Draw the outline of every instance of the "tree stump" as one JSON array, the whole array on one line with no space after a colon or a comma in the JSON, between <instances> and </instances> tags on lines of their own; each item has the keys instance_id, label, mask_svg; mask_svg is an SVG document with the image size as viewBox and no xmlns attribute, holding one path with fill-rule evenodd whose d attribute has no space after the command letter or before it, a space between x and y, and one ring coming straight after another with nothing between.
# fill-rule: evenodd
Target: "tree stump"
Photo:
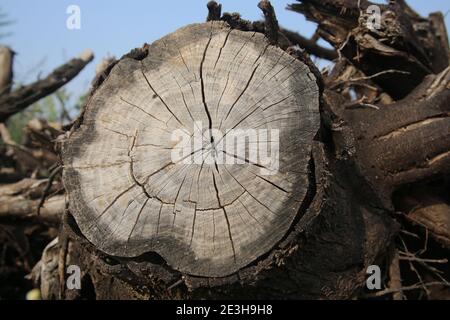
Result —
<instances>
[{"instance_id":1,"label":"tree stump","mask_svg":"<svg viewBox=\"0 0 450 320\"><path fill-rule=\"evenodd\" d=\"M273 45L261 33L237 31L220 21L187 26L151 44L147 55L141 59L124 58L113 67L108 76L90 98L85 109L81 125L73 132L63 148L64 182L69 198L70 210L82 235L97 249L111 256L131 259L152 252L158 254L170 268L184 275L205 278L223 278L233 275L264 257L286 237L299 216L310 186L310 165L313 140L320 126L319 107L319 91L316 79L306 64Z\"/></svg>"}]
</instances>

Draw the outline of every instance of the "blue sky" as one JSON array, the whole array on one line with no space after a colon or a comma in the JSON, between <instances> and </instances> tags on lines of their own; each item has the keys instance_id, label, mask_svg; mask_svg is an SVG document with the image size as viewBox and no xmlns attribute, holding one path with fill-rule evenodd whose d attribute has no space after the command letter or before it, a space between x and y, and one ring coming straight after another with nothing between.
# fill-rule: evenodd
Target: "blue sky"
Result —
<instances>
[{"instance_id":1,"label":"blue sky","mask_svg":"<svg viewBox=\"0 0 450 320\"><path fill-rule=\"evenodd\" d=\"M119 57L133 48L141 46L145 42L149 43L186 24L204 21L207 13L206 6L207 0L175 0L155 1L143 0L125 1L103 0L32 0L2 0L0 7L15 22L6 30L12 32L11 36L0 40L12 47L18 54L15 64L15 82L28 83L35 80L39 75L44 76L56 67L88 48L94 51L95 59L79 76L65 87L76 95L87 90L95 72L95 66L105 55L113 55ZM307 22L301 15L285 10L286 5L295 0L272 0L280 23L287 28L298 31L308 37L316 30L314 24ZM240 12L245 19L256 20L261 18L261 13L257 6L258 0L221 0L223 11L230 12ZM450 27L450 0L409 0L408 3L424 16L433 11L442 11L446 16L446 24ZM70 30L66 28L67 10L68 5L79 5L81 12L81 30Z\"/></svg>"}]
</instances>

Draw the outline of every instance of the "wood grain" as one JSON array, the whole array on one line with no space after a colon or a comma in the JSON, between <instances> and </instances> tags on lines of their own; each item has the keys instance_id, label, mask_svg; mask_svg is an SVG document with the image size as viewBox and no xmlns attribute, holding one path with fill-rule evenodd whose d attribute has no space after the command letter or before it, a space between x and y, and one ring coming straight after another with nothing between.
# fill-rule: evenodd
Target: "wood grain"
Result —
<instances>
[{"instance_id":1,"label":"wood grain","mask_svg":"<svg viewBox=\"0 0 450 320\"><path fill-rule=\"evenodd\" d=\"M70 209L82 233L99 249L113 256L132 257L151 251L159 253L172 268L186 274L207 277L223 277L234 273L268 252L286 235L300 208L308 187L307 168L310 158L312 141L319 127L319 94L315 78L307 66L278 48L270 45L264 36L257 33L232 30L224 22L189 25L151 44L146 58L139 60L124 58L116 64L107 78L88 101L82 125L72 133L63 148L64 182L69 195ZM279 169L268 168L271 174L262 174L265 165L238 158L235 154L216 149L217 139L205 130L211 128L225 133L230 129L256 129L279 130ZM172 138L174 130L182 130L193 136L200 121L203 127L201 148L192 152L194 157L208 156L202 162L189 163L172 161L172 152L176 145ZM238 164L218 163L216 158L221 151L226 153L226 159L242 160ZM246 155L254 151L252 144L245 144Z\"/></svg>"}]
</instances>

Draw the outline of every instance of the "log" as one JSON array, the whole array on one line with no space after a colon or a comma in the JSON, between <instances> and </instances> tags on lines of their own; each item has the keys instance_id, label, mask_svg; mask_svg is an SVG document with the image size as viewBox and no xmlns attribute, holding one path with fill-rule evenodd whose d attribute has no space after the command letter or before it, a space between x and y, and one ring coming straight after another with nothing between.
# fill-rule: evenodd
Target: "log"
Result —
<instances>
[{"instance_id":1,"label":"log","mask_svg":"<svg viewBox=\"0 0 450 320\"><path fill-rule=\"evenodd\" d=\"M392 194L406 186L448 176L450 167L448 136L449 68L438 74L425 76L422 69L411 69L413 81L421 84L391 88L391 97L384 92L386 85L360 64L340 59L327 78L323 79L306 54L291 48L284 51L271 45L266 27L240 19L239 15L224 14L221 20L230 24L216 21L186 27L152 44L133 51L108 67L103 76L96 80L82 115L73 124L62 147L63 179L68 195L69 210L65 212L61 233L60 270L67 263L79 265L82 271L83 290L75 293L61 288L62 292L47 294L72 299L81 297L154 299L271 298L345 299L357 297L365 285L368 265L385 265L399 226L393 218ZM277 169L250 159L255 148L244 143L245 157L230 156L241 163L220 163L222 135L208 129L258 129L279 129L280 144ZM356 83L366 85L357 94L371 93L367 100L351 100L349 91ZM356 17L354 5L340 22ZM195 133L199 133L200 143L195 149ZM173 159L173 150L186 155ZM391 72L383 66L382 76ZM364 37L355 37L356 43Z\"/></svg>"},{"instance_id":2,"label":"log","mask_svg":"<svg viewBox=\"0 0 450 320\"><path fill-rule=\"evenodd\" d=\"M442 189L432 185L409 186L403 190L399 190L396 194L395 199L398 208L405 213L405 218L413 224L423 228L440 244L444 247L450 249L450 204L447 198L449 185L439 180L434 183L440 187L442 186Z\"/></svg>"},{"instance_id":3,"label":"log","mask_svg":"<svg viewBox=\"0 0 450 320\"><path fill-rule=\"evenodd\" d=\"M0 222L8 221L27 220L50 223L57 226L60 222L65 208L65 199L64 195L54 195L47 200L41 210L39 217L37 214L39 204L44 192L47 182L45 179L39 180L26 178L16 183L0 185ZM54 194L61 190L61 183L53 183L49 188L48 192Z\"/></svg>"},{"instance_id":4,"label":"log","mask_svg":"<svg viewBox=\"0 0 450 320\"><path fill-rule=\"evenodd\" d=\"M365 282L367 265L380 262L394 235L396 226L371 192L367 182L353 175L354 168L337 160L333 152L323 141L318 115L322 85L320 75L306 55L290 49L291 55L269 44L262 34L232 30L220 21L207 24L189 26L150 45L132 52L118 61L104 80L96 83L82 115L73 127L61 150L64 166L63 180L68 193L69 205L60 236L68 241L70 250L62 253L70 263L79 265L92 292L84 294L101 299L118 297L163 299L184 298L346 298L355 296ZM270 175L262 175L260 163L243 160L239 165L219 164L213 156L209 161L179 166L172 164L170 151L177 147L170 139L171 129L185 128L188 137L197 129L194 119L206 124L203 128L278 128L280 137L279 168ZM199 154L210 150L218 152L215 133L202 129L203 142ZM62 287L61 296L71 299L74 293Z\"/></svg>"},{"instance_id":5,"label":"log","mask_svg":"<svg viewBox=\"0 0 450 320\"><path fill-rule=\"evenodd\" d=\"M202 277L224 277L234 274L270 251L288 232L308 191L308 165L311 159L312 141L319 127L319 92L315 77L306 65L268 42L263 35L232 30L224 22L212 22L205 24L190 25L148 46L148 56L140 61L126 58L116 64L106 80L88 102L81 126L71 134L63 149L64 181L69 197L70 209L83 235L100 250L112 256L136 257L150 251L158 253L170 267L184 274ZM172 136L181 132L188 139L187 143L177 143ZM259 149L271 149L271 157L268 162ZM172 155L188 148L177 160Z\"/></svg>"},{"instance_id":6,"label":"log","mask_svg":"<svg viewBox=\"0 0 450 320\"><path fill-rule=\"evenodd\" d=\"M392 198L393 193L401 187L419 181L424 181L439 178L450 173L450 107L449 103L450 99L450 67L438 75L431 75L425 78L422 84L418 87L405 98L388 105L380 105L369 108L358 103L335 103L340 98L333 92L326 90L324 94L327 103L324 114L334 131L334 142L338 156L357 158L356 170L370 185L376 196L383 204L384 208L393 209Z\"/></svg>"}]
</instances>

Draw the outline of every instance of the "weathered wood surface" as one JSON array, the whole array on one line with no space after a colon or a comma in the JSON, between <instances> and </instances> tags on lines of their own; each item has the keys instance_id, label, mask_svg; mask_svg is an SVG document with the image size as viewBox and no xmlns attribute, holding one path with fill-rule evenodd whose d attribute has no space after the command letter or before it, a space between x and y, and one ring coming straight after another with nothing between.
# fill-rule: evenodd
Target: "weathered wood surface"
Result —
<instances>
[{"instance_id":1,"label":"weathered wood surface","mask_svg":"<svg viewBox=\"0 0 450 320\"><path fill-rule=\"evenodd\" d=\"M112 256L133 257L152 251L162 256L172 268L186 274L210 277L222 277L232 274L264 255L285 236L297 215L308 188L308 166L313 138L319 128L319 93L315 78L306 65L268 42L262 34L232 30L223 22L213 22L185 27L148 46L148 56L140 60L125 58L118 62L87 104L81 126L72 132L63 149L64 181L69 197L70 209L83 235L99 249ZM217 129L224 135L228 129L279 130L279 164L249 161L248 155L258 149L244 142L245 154L244 159L220 146L221 136L207 129ZM184 158L174 161L171 152L180 146L173 139L173 131L184 130L191 139L198 132L202 138L200 148L191 150L195 162L185 163ZM225 165L219 162L224 154Z\"/></svg>"}]
</instances>

